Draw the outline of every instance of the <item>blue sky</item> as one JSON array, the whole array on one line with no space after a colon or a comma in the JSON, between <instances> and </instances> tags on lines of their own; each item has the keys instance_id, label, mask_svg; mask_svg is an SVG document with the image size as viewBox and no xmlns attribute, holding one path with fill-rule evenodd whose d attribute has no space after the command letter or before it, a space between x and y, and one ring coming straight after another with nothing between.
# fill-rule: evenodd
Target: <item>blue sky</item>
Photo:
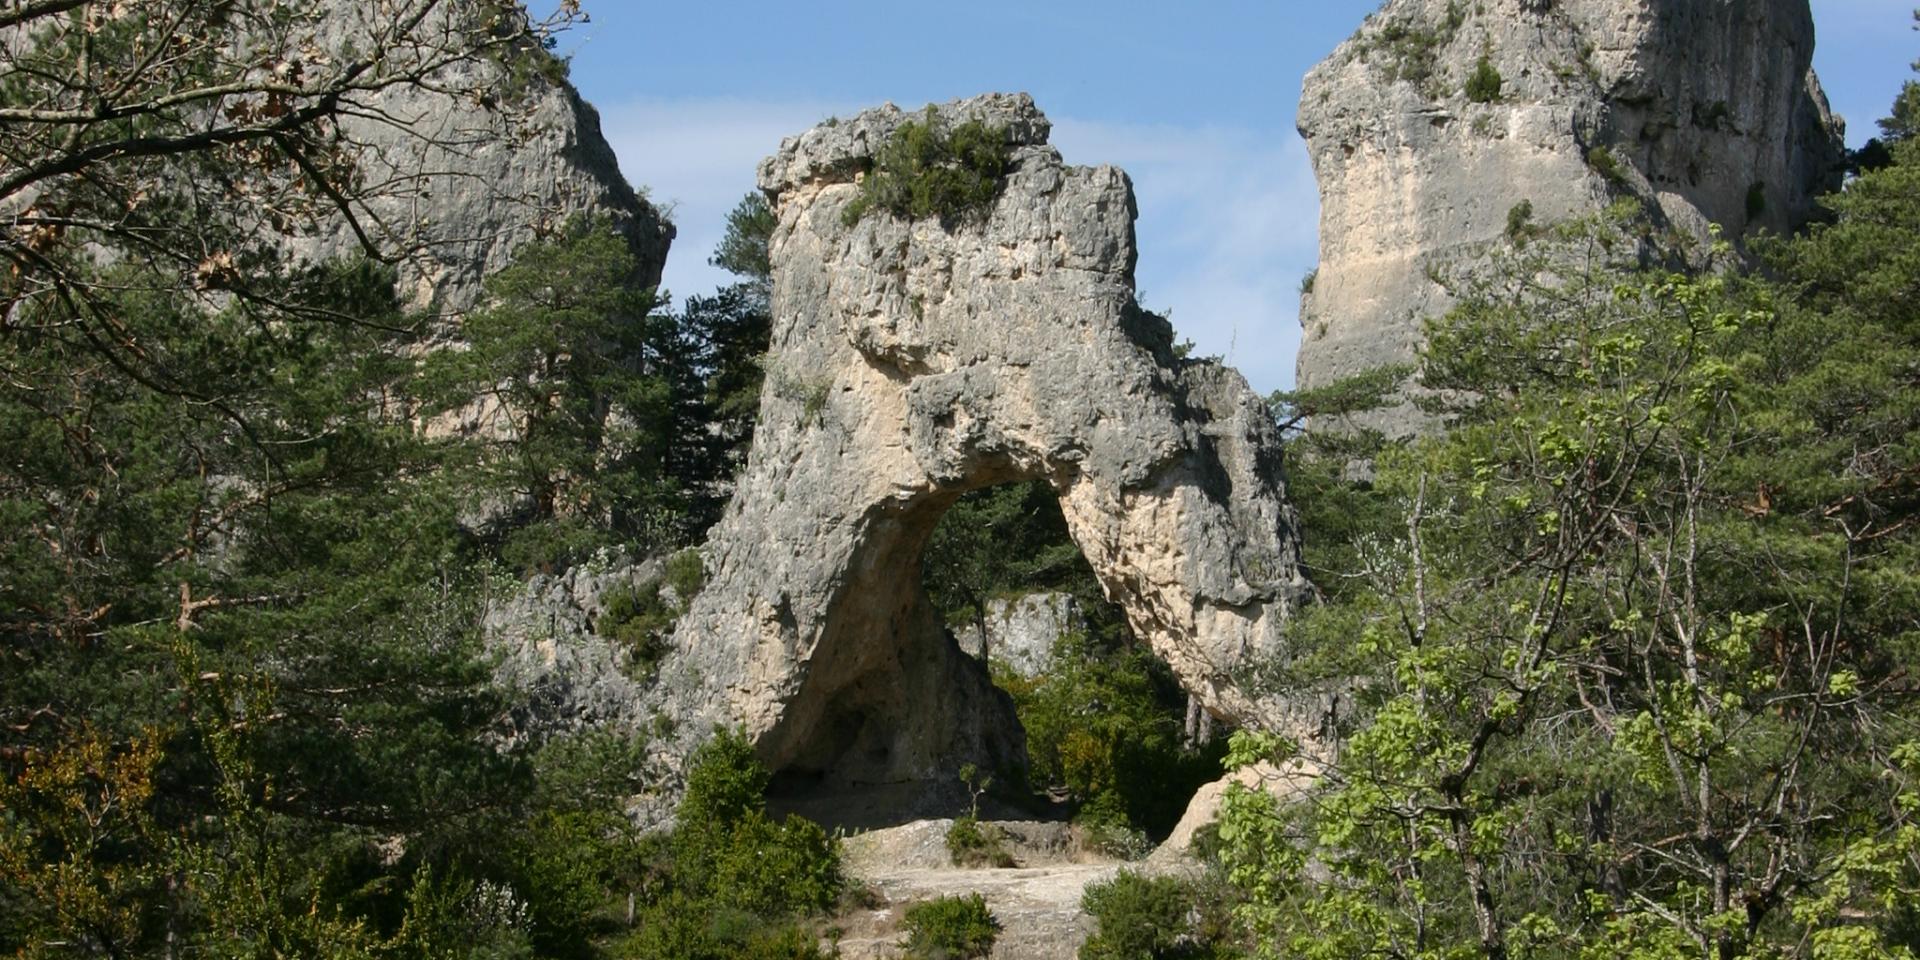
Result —
<instances>
[{"instance_id":1,"label":"blue sky","mask_svg":"<svg viewBox=\"0 0 1920 960\"><path fill-rule=\"evenodd\" d=\"M1297 284L1316 261L1317 192L1293 122L1301 78L1379 4L1375 0L1134 2L972 0L969 4L819 0L810 4L759 2L642 4L626 0L586 0L592 21L561 38L560 52L572 56L574 82L599 110L626 177L668 208L679 229L664 284L677 298L708 291L728 278L705 262L723 230L724 215L753 184L753 166L782 139L828 117L889 101L908 107L996 90L1030 92L1055 123L1054 141L1070 163L1120 165L1134 180L1140 208L1138 282L1143 303L1171 314L1175 327L1204 353L1223 355L1263 391L1290 386L1299 336ZM1870 135L1920 52L1920 36L1909 29L1916 0L1813 0L1819 39L1815 65L1855 144Z\"/></svg>"}]
</instances>

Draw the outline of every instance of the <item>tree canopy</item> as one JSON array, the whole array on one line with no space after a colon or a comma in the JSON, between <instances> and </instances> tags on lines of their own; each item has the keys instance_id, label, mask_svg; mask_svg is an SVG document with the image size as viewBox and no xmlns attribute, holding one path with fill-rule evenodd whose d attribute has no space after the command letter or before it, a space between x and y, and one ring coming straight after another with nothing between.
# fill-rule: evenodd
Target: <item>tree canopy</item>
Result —
<instances>
[{"instance_id":1,"label":"tree canopy","mask_svg":"<svg viewBox=\"0 0 1920 960\"><path fill-rule=\"evenodd\" d=\"M1920 145L1908 140L1829 202L1835 218L1800 237L1757 243L1768 269L1747 273L1724 243L1711 252L1723 269L1688 276L1649 266L1637 209L1546 229L1460 291L1459 307L1430 324L1418 376L1450 423L1446 435L1378 450L1372 480L1340 494L1365 506L1324 531L1340 543L1314 549L1343 587L1296 624L1294 660L1277 668L1282 686L1350 690L1336 746L1313 748L1329 769L1313 801L1283 810L1258 793L1237 794L1221 827L1225 863L1246 901L1238 911L1260 956L1911 956L1920 946L1920 716L1913 679L1920 662L1920 271ZM1239 759L1287 753L1288 744L1243 735Z\"/></svg>"}]
</instances>

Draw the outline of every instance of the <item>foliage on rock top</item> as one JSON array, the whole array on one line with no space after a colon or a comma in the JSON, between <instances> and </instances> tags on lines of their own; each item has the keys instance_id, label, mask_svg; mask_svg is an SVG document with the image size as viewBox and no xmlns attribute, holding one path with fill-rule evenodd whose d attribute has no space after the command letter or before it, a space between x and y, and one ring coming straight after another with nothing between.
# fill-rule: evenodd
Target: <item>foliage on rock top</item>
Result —
<instances>
[{"instance_id":1,"label":"foliage on rock top","mask_svg":"<svg viewBox=\"0 0 1920 960\"><path fill-rule=\"evenodd\" d=\"M1438 99L1442 92L1444 71L1440 63L1440 55L1452 42L1467 19L1468 11L1462 0L1450 0L1442 19L1435 23L1423 23L1404 15L1368 19L1355 35L1359 53L1364 60L1379 64L1389 83L1404 81L1419 89L1426 97Z\"/></svg>"},{"instance_id":2,"label":"foliage on rock top","mask_svg":"<svg viewBox=\"0 0 1920 960\"><path fill-rule=\"evenodd\" d=\"M876 153L853 201L844 209L843 222L850 227L872 212L883 212L910 219L939 219L945 222L983 216L1000 194L1011 162L1011 150L1004 131L973 118L951 126L929 106L923 120L902 122Z\"/></svg>"}]
</instances>

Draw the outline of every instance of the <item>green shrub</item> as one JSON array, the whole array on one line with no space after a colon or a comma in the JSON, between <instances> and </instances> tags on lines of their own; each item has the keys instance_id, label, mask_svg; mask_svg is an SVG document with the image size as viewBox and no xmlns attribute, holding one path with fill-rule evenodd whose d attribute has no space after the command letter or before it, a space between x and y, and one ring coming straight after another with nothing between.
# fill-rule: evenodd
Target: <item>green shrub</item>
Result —
<instances>
[{"instance_id":1,"label":"green shrub","mask_svg":"<svg viewBox=\"0 0 1920 960\"><path fill-rule=\"evenodd\" d=\"M840 843L818 825L794 815L776 823L765 812L764 794L771 776L741 732L721 730L693 753L675 830L660 843L656 856L640 856L653 891L637 932L616 956L729 960L757 958L804 960L822 955L813 934L793 921L833 909L845 889Z\"/></svg>"},{"instance_id":2,"label":"green shrub","mask_svg":"<svg viewBox=\"0 0 1920 960\"><path fill-rule=\"evenodd\" d=\"M1465 86L1465 92L1469 100L1476 103L1491 103L1500 99L1503 86L1503 78L1488 56L1483 54L1480 58L1473 73L1469 77Z\"/></svg>"},{"instance_id":3,"label":"green shrub","mask_svg":"<svg viewBox=\"0 0 1920 960\"><path fill-rule=\"evenodd\" d=\"M1516 244L1523 244L1535 231L1532 221L1534 209L1530 199L1524 199L1511 207L1507 215L1505 235Z\"/></svg>"},{"instance_id":4,"label":"green shrub","mask_svg":"<svg viewBox=\"0 0 1920 960\"><path fill-rule=\"evenodd\" d=\"M849 228L870 212L880 210L911 219L939 218L944 221L983 213L996 199L1003 184L1012 155L1003 130L972 119L950 129L930 106L923 121L907 121L899 126L877 153L855 199L846 209L842 218Z\"/></svg>"},{"instance_id":5,"label":"green shrub","mask_svg":"<svg viewBox=\"0 0 1920 960\"><path fill-rule=\"evenodd\" d=\"M1623 165L1611 150L1604 146L1595 146L1588 151L1587 158L1588 166L1609 182L1617 185L1625 183L1626 177Z\"/></svg>"},{"instance_id":6,"label":"green shrub","mask_svg":"<svg viewBox=\"0 0 1920 960\"><path fill-rule=\"evenodd\" d=\"M818 937L805 927L798 925L788 925L769 931L760 931L750 936L742 947L732 954L732 960L829 960L839 955L837 951L822 950Z\"/></svg>"},{"instance_id":7,"label":"green shrub","mask_svg":"<svg viewBox=\"0 0 1920 960\"><path fill-rule=\"evenodd\" d=\"M1313 293L1316 283L1318 270L1315 268L1308 271L1302 278L1299 284L1299 292L1303 295L1309 295Z\"/></svg>"},{"instance_id":8,"label":"green shrub","mask_svg":"<svg viewBox=\"0 0 1920 960\"><path fill-rule=\"evenodd\" d=\"M945 840L953 864L962 867L992 866L998 869L1016 866L1013 856L1004 848L1004 840L998 829L991 825L980 822L975 815L965 815L955 819L947 831Z\"/></svg>"},{"instance_id":9,"label":"green shrub","mask_svg":"<svg viewBox=\"0 0 1920 960\"><path fill-rule=\"evenodd\" d=\"M1098 923L1097 932L1080 948L1079 960L1189 960L1230 955L1229 946L1237 938L1231 912L1236 900L1223 876L1214 872L1198 878L1175 876L1149 877L1123 869L1113 879L1090 885L1083 896L1082 909Z\"/></svg>"},{"instance_id":10,"label":"green shrub","mask_svg":"<svg viewBox=\"0 0 1920 960\"><path fill-rule=\"evenodd\" d=\"M683 607L690 604L693 599L704 587L707 581L703 558L697 549L688 549L673 555L666 560L663 578L666 584L674 589Z\"/></svg>"},{"instance_id":11,"label":"green shrub","mask_svg":"<svg viewBox=\"0 0 1920 960\"><path fill-rule=\"evenodd\" d=\"M1000 931L1000 925L990 912L980 894L974 893L963 897L949 896L911 905L902 916L909 937L902 946L909 960L975 960L989 955Z\"/></svg>"},{"instance_id":12,"label":"green shrub","mask_svg":"<svg viewBox=\"0 0 1920 960\"><path fill-rule=\"evenodd\" d=\"M613 591L608 597L601 613L594 622L594 632L628 654L628 675L643 682L651 682L657 674L659 664L669 651L667 634L707 582L703 559L697 550L689 549L672 555L665 561L663 575L628 588ZM664 590L670 586L678 602L670 602Z\"/></svg>"},{"instance_id":13,"label":"green shrub","mask_svg":"<svg viewBox=\"0 0 1920 960\"><path fill-rule=\"evenodd\" d=\"M682 611L667 602L662 595L660 580L650 580L640 585L617 591L609 596L601 614L594 622L594 633L612 642L629 657L627 673L637 680L649 683L657 673L658 665L670 650L666 637Z\"/></svg>"},{"instance_id":14,"label":"green shrub","mask_svg":"<svg viewBox=\"0 0 1920 960\"><path fill-rule=\"evenodd\" d=\"M731 828L750 814L764 811L766 790L771 779L770 773L758 759L743 732L721 729L689 757L686 789L677 811L677 819L681 829L711 826Z\"/></svg>"},{"instance_id":15,"label":"green shrub","mask_svg":"<svg viewBox=\"0 0 1920 960\"><path fill-rule=\"evenodd\" d=\"M1179 952L1188 937L1192 904L1189 892L1177 877L1149 877L1123 869L1113 879L1088 886L1081 901L1083 910L1098 921L1098 932L1083 945L1079 953L1080 960L1155 960L1186 955Z\"/></svg>"},{"instance_id":16,"label":"green shrub","mask_svg":"<svg viewBox=\"0 0 1920 960\"><path fill-rule=\"evenodd\" d=\"M636 919L634 932L617 943L609 955L627 960L826 960L838 954L821 949L818 938L807 924L788 922L769 923L756 916L675 894L654 903Z\"/></svg>"},{"instance_id":17,"label":"green shrub","mask_svg":"<svg viewBox=\"0 0 1920 960\"><path fill-rule=\"evenodd\" d=\"M823 912L833 907L845 885L838 843L814 822L791 815L778 824L758 811L746 815L734 827L730 845L715 864L713 887L717 902L763 917L784 917Z\"/></svg>"},{"instance_id":18,"label":"green shrub","mask_svg":"<svg viewBox=\"0 0 1920 960\"><path fill-rule=\"evenodd\" d=\"M1466 18L1466 8L1457 1L1450 3L1445 17L1441 22L1429 25L1417 23L1410 18L1400 17L1386 20L1370 33L1363 28L1361 49L1363 56L1377 51L1383 55L1384 69L1389 82L1407 81L1429 96L1439 96L1439 53L1454 39Z\"/></svg>"}]
</instances>

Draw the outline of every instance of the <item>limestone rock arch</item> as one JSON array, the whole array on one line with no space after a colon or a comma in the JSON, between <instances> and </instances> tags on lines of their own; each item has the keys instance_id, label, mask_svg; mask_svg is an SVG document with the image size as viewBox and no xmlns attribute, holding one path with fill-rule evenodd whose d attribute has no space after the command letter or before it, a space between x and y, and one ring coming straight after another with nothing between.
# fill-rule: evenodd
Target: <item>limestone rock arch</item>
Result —
<instances>
[{"instance_id":1,"label":"limestone rock arch","mask_svg":"<svg viewBox=\"0 0 1920 960\"><path fill-rule=\"evenodd\" d=\"M758 174L779 218L772 244L774 327L758 434L733 502L705 548L712 580L680 623L663 685L679 692L681 728L741 723L772 767L860 785L948 779L959 762L1025 763L1007 699L947 635L921 586L920 555L943 512L968 490L1038 477L1056 490L1072 535L1109 595L1192 693L1217 714L1252 721L1256 703L1237 683L1242 667L1281 650L1283 622L1308 589L1299 571L1295 521L1285 499L1278 438L1261 400L1232 369L1174 356L1170 327L1134 302L1134 202L1128 177L1115 167L1068 167L1047 141L1050 125L1026 96L991 95L937 107L950 123L976 117L1005 131L1015 163L990 217L957 225L874 213L848 228L842 214L871 155L901 122L916 117L890 105L789 138Z\"/></svg>"}]
</instances>

